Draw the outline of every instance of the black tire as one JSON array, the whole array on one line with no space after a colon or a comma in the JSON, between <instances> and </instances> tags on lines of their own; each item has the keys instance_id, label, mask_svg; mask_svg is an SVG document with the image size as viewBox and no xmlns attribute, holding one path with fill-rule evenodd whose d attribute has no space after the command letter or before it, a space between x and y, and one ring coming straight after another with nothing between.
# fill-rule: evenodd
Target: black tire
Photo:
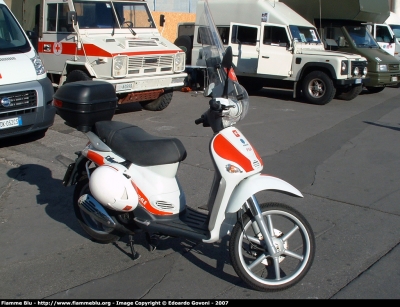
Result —
<instances>
[{"instance_id":1,"label":"black tire","mask_svg":"<svg viewBox=\"0 0 400 307\"><path fill-rule=\"evenodd\" d=\"M241 85L245 88L247 92L251 93L259 91L264 87L264 81L262 78L250 77L239 77L238 75L238 80Z\"/></svg>"},{"instance_id":2,"label":"black tire","mask_svg":"<svg viewBox=\"0 0 400 307\"><path fill-rule=\"evenodd\" d=\"M68 74L65 82L63 83L69 83L79 81L87 81L92 80L90 76L85 72L81 70L73 70Z\"/></svg>"},{"instance_id":3,"label":"black tire","mask_svg":"<svg viewBox=\"0 0 400 307\"><path fill-rule=\"evenodd\" d=\"M374 87L368 86L366 87L369 92L372 93L378 93L384 90L385 87Z\"/></svg>"},{"instance_id":4,"label":"black tire","mask_svg":"<svg viewBox=\"0 0 400 307\"><path fill-rule=\"evenodd\" d=\"M231 262L238 276L252 288L259 291L278 291L286 289L298 283L308 272L313 262L315 254L315 238L310 225L301 213L294 209L284 204L278 203L267 203L260 205L262 213L268 229L274 229L274 235L272 238L274 245L280 249L280 256L276 258L275 267L273 258L268 256L268 252L259 242L259 237L255 235L252 226L255 220L249 211L238 221L233 229L229 244L229 250ZM264 256L264 260L255 265L255 260L260 260ZM277 276L275 268L277 268L279 275ZM270 221L273 225L269 224Z\"/></svg>"},{"instance_id":5,"label":"black tire","mask_svg":"<svg viewBox=\"0 0 400 307\"><path fill-rule=\"evenodd\" d=\"M73 197L73 201L74 211L77 218L81 226L86 233L95 241L101 243L106 244L118 241L123 235L115 230L100 223L91 218L89 215L80 209L78 204L78 200L80 196L86 194L90 194L89 185L89 179L85 176L79 180L75 188Z\"/></svg>"},{"instance_id":6,"label":"black tire","mask_svg":"<svg viewBox=\"0 0 400 307\"><path fill-rule=\"evenodd\" d=\"M349 101L355 98L362 92L363 88L362 84L354 86L344 89L337 89L336 96L337 99Z\"/></svg>"},{"instance_id":7,"label":"black tire","mask_svg":"<svg viewBox=\"0 0 400 307\"><path fill-rule=\"evenodd\" d=\"M165 109L170 103L172 99L173 94L173 90L166 90L161 96L156 99L152 101L148 101L140 102L141 105L143 109L151 111L160 111Z\"/></svg>"},{"instance_id":8,"label":"black tire","mask_svg":"<svg viewBox=\"0 0 400 307\"><path fill-rule=\"evenodd\" d=\"M321 71L312 71L307 75L302 82L302 94L305 99L310 103L318 105L324 105L330 102L334 98L336 93L336 89L331 78L325 73Z\"/></svg>"}]
</instances>

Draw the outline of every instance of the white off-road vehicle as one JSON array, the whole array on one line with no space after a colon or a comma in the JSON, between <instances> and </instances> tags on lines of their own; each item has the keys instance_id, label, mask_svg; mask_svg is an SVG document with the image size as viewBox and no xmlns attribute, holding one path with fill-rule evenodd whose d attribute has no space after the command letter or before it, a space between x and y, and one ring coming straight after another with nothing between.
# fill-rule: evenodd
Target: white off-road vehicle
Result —
<instances>
[{"instance_id":1,"label":"white off-road vehicle","mask_svg":"<svg viewBox=\"0 0 400 307\"><path fill-rule=\"evenodd\" d=\"M321 40L315 27L309 22L283 3L265 0L207 0L224 46L232 46L235 70L240 82L250 91L258 90L264 87L280 88L293 90L294 97L301 95L310 103L321 105L329 103L334 97L345 100L352 100L362 91L363 85L369 81L367 74L367 59L357 54L328 51ZM205 66L202 54L202 38L208 36L202 34L203 29L196 20L193 36L187 35L179 37L174 43L187 49L187 68L198 71ZM200 16L204 1L199 0L196 15Z\"/></svg>"}]
</instances>

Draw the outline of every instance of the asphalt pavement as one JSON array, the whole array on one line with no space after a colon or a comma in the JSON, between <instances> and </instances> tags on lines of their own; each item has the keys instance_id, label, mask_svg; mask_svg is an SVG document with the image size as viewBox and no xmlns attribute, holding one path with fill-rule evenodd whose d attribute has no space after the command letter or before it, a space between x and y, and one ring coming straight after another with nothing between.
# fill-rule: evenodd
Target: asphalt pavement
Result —
<instances>
[{"instance_id":1,"label":"asphalt pavement","mask_svg":"<svg viewBox=\"0 0 400 307\"><path fill-rule=\"evenodd\" d=\"M247 117L237 125L260 154L264 162L264 172L288 181L303 193L304 199L273 192L261 194L261 201L279 201L293 206L305 215L314 230L316 238L316 256L312 268L302 281L291 288L278 292L255 292L239 279L230 263L226 237L213 245L174 238L163 240L154 252L149 251L143 234L135 234L135 247L142 257L132 261L126 237L115 244L98 244L88 239L75 218L71 204L74 187L65 187L61 184L66 167L75 157L74 152L83 148L87 141L83 134L65 125L57 114L55 123L42 138L35 139L27 137L1 141L0 152L0 244L0 299L155 299L203 299L218 300L231 299L400 299L400 191L399 187L400 177L400 90L395 88L386 88L383 92L376 94L363 93L352 101L334 100L324 106L311 105L292 99L290 92L265 89L251 96L251 104ZM144 111L137 106L121 108L113 119L135 124L156 135L179 137L187 149L188 157L180 166L178 175L190 207L197 208L206 203L213 176L212 164L208 154L208 144L212 134L211 129L197 126L193 123L206 109L208 100L196 92L185 93L176 91L171 105L161 112Z\"/></svg>"}]
</instances>

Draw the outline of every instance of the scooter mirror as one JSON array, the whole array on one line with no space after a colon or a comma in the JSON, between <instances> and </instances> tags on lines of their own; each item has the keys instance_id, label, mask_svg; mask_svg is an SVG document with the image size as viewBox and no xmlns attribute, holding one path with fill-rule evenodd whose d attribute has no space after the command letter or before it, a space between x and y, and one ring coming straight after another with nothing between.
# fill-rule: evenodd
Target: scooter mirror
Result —
<instances>
[{"instance_id":1,"label":"scooter mirror","mask_svg":"<svg viewBox=\"0 0 400 307\"><path fill-rule=\"evenodd\" d=\"M232 48L231 46L228 46L225 51L225 53L223 57L221 65L225 68L231 68L233 59Z\"/></svg>"}]
</instances>

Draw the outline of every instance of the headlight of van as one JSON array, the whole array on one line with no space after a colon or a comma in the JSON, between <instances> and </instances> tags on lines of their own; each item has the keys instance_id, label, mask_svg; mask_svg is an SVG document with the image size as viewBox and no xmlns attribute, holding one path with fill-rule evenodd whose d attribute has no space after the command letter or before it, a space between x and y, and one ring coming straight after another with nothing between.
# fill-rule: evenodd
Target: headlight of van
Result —
<instances>
[{"instance_id":1,"label":"headlight of van","mask_svg":"<svg viewBox=\"0 0 400 307\"><path fill-rule=\"evenodd\" d=\"M112 73L113 77L117 78L121 78L126 76L127 72L127 61L128 57L126 56L115 56L113 59L113 71Z\"/></svg>"},{"instance_id":2,"label":"headlight of van","mask_svg":"<svg viewBox=\"0 0 400 307\"><path fill-rule=\"evenodd\" d=\"M41 75L46 73L45 69L41 60L37 53L31 60L33 64L37 75Z\"/></svg>"},{"instance_id":3,"label":"headlight of van","mask_svg":"<svg viewBox=\"0 0 400 307\"><path fill-rule=\"evenodd\" d=\"M378 67L378 71L384 72L388 71L387 65L385 64L379 64Z\"/></svg>"},{"instance_id":4,"label":"headlight of van","mask_svg":"<svg viewBox=\"0 0 400 307\"><path fill-rule=\"evenodd\" d=\"M180 52L175 55L174 71L177 72L181 72L185 70L185 66L186 54L184 52Z\"/></svg>"}]
</instances>

